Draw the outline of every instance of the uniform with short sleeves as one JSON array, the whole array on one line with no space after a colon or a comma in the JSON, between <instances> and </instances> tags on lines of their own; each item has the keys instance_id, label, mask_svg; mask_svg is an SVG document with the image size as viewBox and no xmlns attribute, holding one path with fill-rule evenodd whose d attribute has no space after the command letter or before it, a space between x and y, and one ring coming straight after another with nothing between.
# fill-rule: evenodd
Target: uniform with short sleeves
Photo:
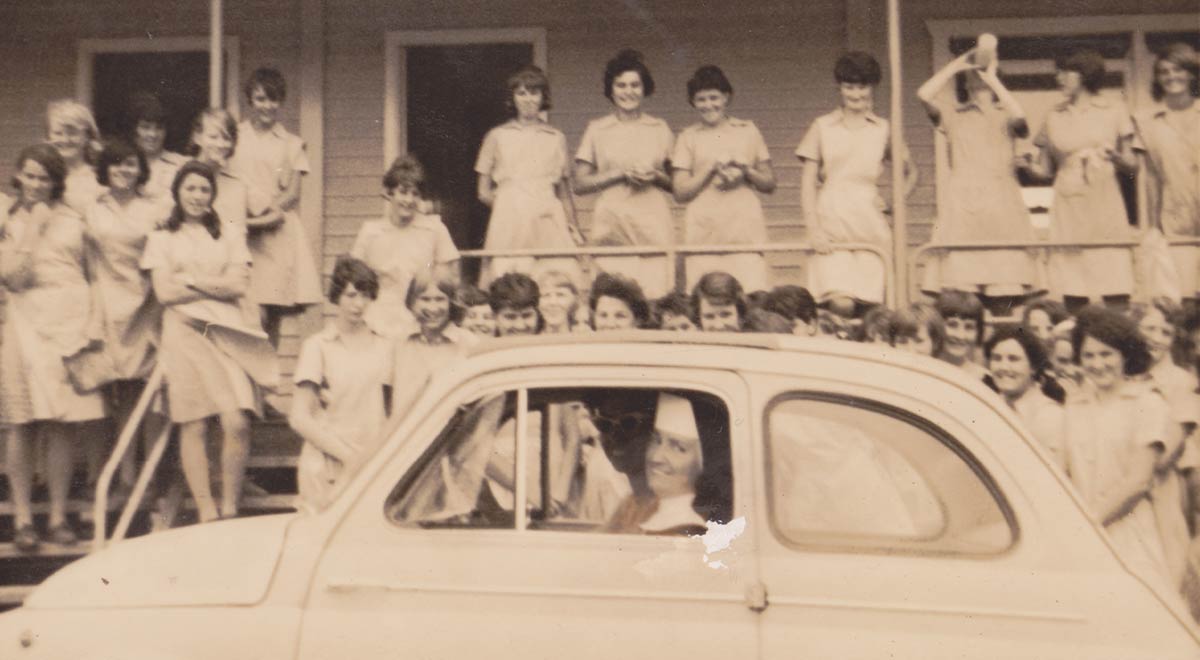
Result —
<instances>
[{"instance_id":1,"label":"uniform with short sleeves","mask_svg":"<svg viewBox=\"0 0 1200 660\"><path fill-rule=\"evenodd\" d=\"M242 410L260 413L261 407L254 384L270 389L277 385L278 367L273 349L255 319L248 319L246 310L238 303L205 297L194 301L166 305L163 315L161 339L158 358L164 367L171 421L177 423L198 421L214 415ZM227 269L250 264L251 258L242 237L235 232L224 232L216 240L198 223L185 222L176 231L158 230L149 235L140 266L147 271L162 269L170 273L195 276L219 274Z\"/></svg>"},{"instance_id":2,"label":"uniform with short sleeves","mask_svg":"<svg viewBox=\"0 0 1200 660\"><path fill-rule=\"evenodd\" d=\"M180 167L189 160L186 156L173 152L163 150L158 156L147 159L149 173L147 181L142 187L142 194L155 199L160 199L167 203L173 203L171 188L175 177Z\"/></svg>"},{"instance_id":3,"label":"uniform with short sleeves","mask_svg":"<svg viewBox=\"0 0 1200 660\"><path fill-rule=\"evenodd\" d=\"M1070 476L1083 499L1097 518L1108 514L1096 508L1105 500L1113 486L1125 478L1130 455L1150 447L1164 447L1169 437L1170 414L1166 401L1146 383L1126 381L1118 386L1119 390L1102 401L1098 399L1094 387L1085 383L1064 405L1066 425L1065 436ZM1177 589L1179 583L1172 581L1152 502L1143 498L1130 513L1106 527L1117 551L1142 578L1159 583L1169 594ZM1144 476L1149 483L1151 474Z\"/></svg>"},{"instance_id":4,"label":"uniform with short sleeves","mask_svg":"<svg viewBox=\"0 0 1200 660\"><path fill-rule=\"evenodd\" d=\"M273 228L253 228L248 233L248 245L254 260L249 297L259 304L289 307L315 304L322 300L320 280L299 213L294 210L285 211L282 224ZM303 141L277 122L267 131L258 131L251 122L246 120L239 123L237 147L229 162L229 169L241 179L251 191L269 204L282 192L293 175L308 172L310 168Z\"/></svg>"},{"instance_id":5,"label":"uniform with short sleeves","mask_svg":"<svg viewBox=\"0 0 1200 660\"><path fill-rule=\"evenodd\" d=\"M688 244L732 244L765 243L767 239L765 216L758 196L746 180L731 190L718 190L715 178L688 204L685 214L684 242ZM679 134L672 156L672 168L696 173L709 171L714 163L734 161L751 167L770 160L770 154L760 131L753 122L731 117L716 127L700 123L688 127ZM725 271L737 278L746 292L771 288L767 263L761 254L741 253L721 256L695 256L686 259L687 285L689 290L708 272Z\"/></svg>"},{"instance_id":6,"label":"uniform with short sleeves","mask_svg":"<svg viewBox=\"0 0 1200 660\"><path fill-rule=\"evenodd\" d=\"M534 248L574 248L575 243L570 233L563 204L554 189L567 175L568 161L566 139L561 131L542 122L525 124L512 120L490 130L484 138L475 166L475 172L490 177L496 187L484 248L491 250ZM533 273L535 258L491 258L483 280L488 281L506 272ZM574 259L536 259L539 266L551 267L561 262L560 270L576 271Z\"/></svg>"},{"instance_id":7,"label":"uniform with short sleeves","mask_svg":"<svg viewBox=\"0 0 1200 660\"><path fill-rule=\"evenodd\" d=\"M666 191L653 185L637 189L623 181L603 189L596 200L589 234L591 244L599 246L653 246L668 245L674 242L673 220L670 201ZM591 164L598 173L611 170L631 171L666 170L675 138L664 120L645 114L629 121L622 121L614 114L590 121L575 156L576 161ZM665 294L668 287L665 259L650 257L596 257L597 266L603 271L621 274L641 283L648 297L655 298Z\"/></svg>"},{"instance_id":8,"label":"uniform with short sleeves","mask_svg":"<svg viewBox=\"0 0 1200 660\"><path fill-rule=\"evenodd\" d=\"M106 192L106 188L99 183L97 179L96 170L89 164L83 163L68 172L64 180L64 189L62 201L79 215L83 216L94 201L102 194Z\"/></svg>"},{"instance_id":9,"label":"uniform with short sleeves","mask_svg":"<svg viewBox=\"0 0 1200 660\"><path fill-rule=\"evenodd\" d=\"M1014 119L1000 103L958 103L944 94L934 100L934 121L949 143L950 173L930 240L935 243L1008 241L1034 243L1036 238L1013 166L1014 140L1026 136L1028 129L1023 118ZM927 263L922 290L932 294L951 289L997 295L1027 294L1043 288L1036 258L1027 250L949 251Z\"/></svg>"},{"instance_id":10,"label":"uniform with short sleeves","mask_svg":"<svg viewBox=\"0 0 1200 660\"><path fill-rule=\"evenodd\" d=\"M404 226L398 226L387 219L364 222L350 251L350 255L363 261L376 272L379 280L379 293L366 312L366 321L375 331L388 336L393 336L409 328L414 322L413 316L404 303L410 283L416 273L448 264L459 259L459 253L447 229L438 215L417 214Z\"/></svg>"},{"instance_id":11,"label":"uniform with short sleeves","mask_svg":"<svg viewBox=\"0 0 1200 660\"><path fill-rule=\"evenodd\" d=\"M6 308L0 343L0 424L17 425L38 421L76 422L100 419L105 416L101 396L95 392L79 394L70 383L63 359L80 351L88 342L90 295L86 272L82 221L78 214L64 204L54 203L43 234L30 256L30 268L5 284ZM19 244L31 221L30 214L25 208L4 206L0 211L0 242L11 245Z\"/></svg>"},{"instance_id":12,"label":"uniform with short sleeves","mask_svg":"<svg viewBox=\"0 0 1200 660\"><path fill-rule=\"evenodd\" d=\"M1191 541L1191 537L1182 503L1186 500L1183 478L1179 471L1192 468L1197 458L1195 444L1179 434L1170 439L1183 442L1166 446L1164 451L1169 455L1179 454L1176 464L1159 477L1153 495L1153 503L1168 566L1177 587L1182 582L1187 566L1187 556ZM1200 424L1200 396L1197 392L1197 378L1177 365L1167 355L1148 371L1150 386L1166 399L1172 424L1186 426Z\"/></svg>"},{"instance_id":13,"label":"uniform with short sleeves","mask_svg":"<svg viewBox=\"0 0 1200 660\"><path fill-rule=\"evenodd\" d=\"M891 229L881 210L883 204L878 194L877 183L885 159L889 157L889 123L873 113L867 113L863 125L853 128L847 125L844 111L839 109L818 118L809 129L795 152L797 157L820 166L820 188L817 195L816 210L822 228L831 242L859 242L875 244L890 254L892 239ZM809 290L820 301L836 296L845 296L869 303L882 303L884 299L885 265L872 253L835 250L831 254L814 255L808 264Z\"/></svg>"},{"instance_id":14,"label":"uniform with short sleeves","mask_svg":"<svg viewBox=\"0 0 1200 660\"><path fill-rule=\"evenodd\" d=\"M1047 117L1034 144L1049 152L1056 168L1050 232L1053 241L1129 240L1133 238L1113 163L1104 157L1104 149L1117 149L1119 141L1133 136L1134 131L1131 119L1123 104L1097 95L1081 105L1060 104ZM1122 248L1053 249L1048 266L1048 282L1050 290L1060 295L1096 298L1106 295L1127 295L1133 292L1133 267L1131 250Z\"/></svg>"},{"instance_id":15,"label":"uniform with short sleeves","mask_svg":"<svg viewBox=\"0 0 1200 660\"><path fill-rule=\"evenodd\" d=\"M1057 466L1064 471L1067 469L1067 453L1064 445L1065 417L1063 406L1043 393L1036 384L1028 389L1011 405L1033 435L1053 457Z\"/></svg>"},{"instance_id":16,"label":"uniform with short sleeves","mask_svg":"<svg viewBox=\"0 0 1200 660\"><path fill-rule=\"evenodd\" d=\"M123 206L106 193L89 208L85 217L88 261L92 276L91 284L98 336L103 339L106 360L113 368L112 377L117 380L146 378L154 365L154 358L161 318L161 307L154 298L149 279L139 265L148 236L169 216L172 209L159 201L139 194Z\"/></svg>"},{"instance_id":17,"label":"uniform with short sleeves","mask_svg":"<svg viewBox=\"0 0 1200 660\"><path fill-rule=\"evenodd\" d=\"M350 345L346 343L336 325L331 324L323 330L305 339L301 347L292 380L298 386L309 383L317 388L322 405L317 420L325 429L356 450L363 452L371 450L385 423L384 387L392 384L393 360L393 341L373 331L365 345ZM313 444L305 442L296 467L299 499L303 507L319 509L327 503L343 472L342 464Z\"/></svg>"},{"instance_id":18,"label":"uniform with short sleeves","mask_svg":"<svg viewBox=\"0 0 1200 660\"><path fill-rule=\"evenodd\" d=\"M1185 110L1173 112L1161 104L1134 117L1139 140L1149 162L1143 173L1147 178L1152 196L1158 200L1159 215L1156 219L1168 237L1200 237L1200 102L1193 101L1192 106ZM1180 278L1182 292L1185 297L1200 296L1200 247L1193 246L1172 246L1170 250Z\"/></svg>"}]
</instances>

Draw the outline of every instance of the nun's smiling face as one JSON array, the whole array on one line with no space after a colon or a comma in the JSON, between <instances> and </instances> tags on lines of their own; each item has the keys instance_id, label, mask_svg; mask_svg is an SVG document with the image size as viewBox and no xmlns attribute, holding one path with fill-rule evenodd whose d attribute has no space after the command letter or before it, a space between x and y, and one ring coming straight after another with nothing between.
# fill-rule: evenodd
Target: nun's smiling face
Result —
<instances>
[{"instance_id":1,"label":"nun's smiling face","mask_svg":"<svg viewBox=\"0 0 1200 660\"><path fill-rule=\"evenodd\" d=\"M651 491L660 499L679 495L694 494L696 481L702 469L702 453L699 438L682 436L660 430L656 430L652 435L646 451L646 481Z\"/></svg>"}]
</instances>

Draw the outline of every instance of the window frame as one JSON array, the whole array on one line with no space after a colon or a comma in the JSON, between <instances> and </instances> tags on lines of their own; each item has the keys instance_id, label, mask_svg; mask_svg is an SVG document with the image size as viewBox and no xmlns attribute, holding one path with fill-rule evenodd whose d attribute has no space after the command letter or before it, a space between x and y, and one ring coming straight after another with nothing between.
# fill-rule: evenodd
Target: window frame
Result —
<instances>
[{"instance_id":1,"label":"window frame","mask_svg":"<svg viewBox=\"0 0 1200 660\"><path fill-rule=\"evenodd\" d=\"M93 79L95 56L103 54L196 52L209 51L210 45L208 36L179 36L175 37L157 37L153 39L132 38L116 39L79 39L77 45L75 91L76 99L90 108L93 103ZM223 92L226 109L235 117L239 117L241 98L240 42L238 37L226 35L223 39L223 54L225 65Z\"/></svg>"},{"instance_id":2,"label":"window frame","mask_svg":"<svg viewBox=\"0 0 1200 660\"><path fill-rule=\"evenodd\" d=\"M442 429L407 466L391 485L379 488L383 499L369 505L377 510L385 526L393 532L424 533L436 530L438 534L485 533L507 533L548 535L561 533L590 538L646 538L677 539L681 537L624 533L580 534L578 530L549 528L531 525L525 507L516 507L514 523L512 527L449 527L424 528L419 525L396 523L388 513L391 506L409 496L409 491L444 451L451 440L445 431L463 407L493 396L517 393L516 433L518 438L528 431L528 403L530 390L576 389L581 390L608 388L685 391L704 394L720 402L729 420L730 475L733 480L731 510L732 519L751 514L753 509L753 485L744 482L754 479L750 469L754 457L744 449L740 458L733 421L736 415L735 395L722 385L736 381L742 389L741 396L746 406L750 406L749 391L744 380L735 372L718 368L693 369L675 366L652 366L638 369L638 379L632 375L614 376L614 369L628 370L628 366L610 365L586 365L574 368L576 373L562 374L558 365L545 365L521 372L511 371L506 374L488 373L461 385L455 391L464 393ZM516 442L514 502L527 500L525 443ZM674 372L725 374L716 387L697 379L673 380L669 377ZM377 474L375 478L387 480L386 470ZM557 372L540 378L546 371ZM750 434L744 423L742 433ZM579 370L593 371L580 375Z\"/></svg>"},{"instance_id":3,"label":"window frame","mask_svg":"<svg viewBox=\"0 0 1200 660\"><path fill-rule=\"evenodd\" d=\"M1013 507L995 479L979 459L950 433L930 420L895 405L856 395L819 390L795 389L774 394L764 406L762 415L763 433L762 474L768 525L774 538L783 546L793 551L810 552L833 552L849 554L876 554L990 560L1012 553L1020 545L1022 532ZM826 535L829 540L821 540L821 534L807 535L803 541L784 533L777 524L775 479L772 461L774 442L772 434L771 415L779 405L796 400L834 404L882 415L915 428L939 442L967 467L991 497L1009 529L1009 542L997 551L966 552L934 547L927 538L906 539L886 536L844 534ZM911 467L924 477L924 471L917 466ZM939 496L939 505L946 509ZM944 533L933 538L942 538Z\"/></svg>"}]
</instances>

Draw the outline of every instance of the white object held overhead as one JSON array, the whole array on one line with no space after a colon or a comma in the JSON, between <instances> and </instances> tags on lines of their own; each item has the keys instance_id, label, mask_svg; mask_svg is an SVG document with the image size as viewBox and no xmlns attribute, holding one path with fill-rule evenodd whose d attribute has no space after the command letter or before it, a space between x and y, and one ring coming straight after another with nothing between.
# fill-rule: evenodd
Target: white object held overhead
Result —
<instances>
[{"instance_id":1,"label":"white object held overhead","mask_svg":"<svg viewBox=\"0 0 1200 660\"><path fill-rule=\"evenodd\" d=\"M654 428L658 431L677 437L699 439L699 435L691 403L685 398L666 393L659 394Z\"/></svg>"},{"instance_id":2,"label":"white object held overhead","mask_svg":"<svg viewBox=\"0 0 1200 660\"><path fill-rule=\"evenodd\" d=\"M988 33L983 33L977 39L973 58L974 64L981 68L986 69L996 60L997 54L998 39L994 34Z\"/></svg>"}]
</instances>

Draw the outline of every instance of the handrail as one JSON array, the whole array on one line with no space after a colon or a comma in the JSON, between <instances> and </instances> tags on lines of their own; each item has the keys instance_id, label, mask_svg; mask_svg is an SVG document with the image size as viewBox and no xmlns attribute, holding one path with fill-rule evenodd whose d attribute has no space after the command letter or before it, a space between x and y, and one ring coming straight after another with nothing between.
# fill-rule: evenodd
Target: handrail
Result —
<instances>
[{"instance_id":1,"label":"handrail","mask_svg":"<svg viewBox=\"0 0 1200 660\"><path fill-rule=\"evenodd\" d=\"M952 250L975 251L1001 249L1088 248L1135 248L1140 246L1143 232L1139 230L1133 239L1089 241L1001 241L929 243L920 246L913 251L909 267L910 297L915 300L921 292L916 276L917 269L930 252L938 250ZM1168 237L1167 244L1173 246L1200 246L1200 238Z\"/></svg>"},{"instance_id":2,"label":"handrail","mask_svg":"<svg viewBox=\"0 0 1200 660\"><path fill-rule=\"evenodd\" d=\"M106 543L107 531L107 509L110 486L118 467L133 443L134 438L154 400L162 395L165 377L163 364L159 363L153 369L135 406L119 435L115 446L97 480L93 510L94 529L93 551L102 550ZM123 511L114 534L114 540L123 537L146 489L153 471L161 457L172 426L167 424L158 438L137 480Z\"/></svg>"},{"instance_id":3,"label":"handrail","mask_svg":"<svg viewBox=\"0 0 1200 660\"><path fill-rule=\"evenodd\" d=\"M459 251L462 258L621 256L665 256L668 262L666 266L669 281L677 282L679 265L677 257L690 255L797 252L813 253L817 250L809 243L796 242L788 243L722 244L669 245L663 246L588 246L576 247L509 249L505 250L481 249ZM892 258L885 248L869 243L833 243L831 249L839 251L862 251L874 253L884 264L886 304L894 307L898 291L894 285L895 276Z\"/></svg>"}]
</instances>

